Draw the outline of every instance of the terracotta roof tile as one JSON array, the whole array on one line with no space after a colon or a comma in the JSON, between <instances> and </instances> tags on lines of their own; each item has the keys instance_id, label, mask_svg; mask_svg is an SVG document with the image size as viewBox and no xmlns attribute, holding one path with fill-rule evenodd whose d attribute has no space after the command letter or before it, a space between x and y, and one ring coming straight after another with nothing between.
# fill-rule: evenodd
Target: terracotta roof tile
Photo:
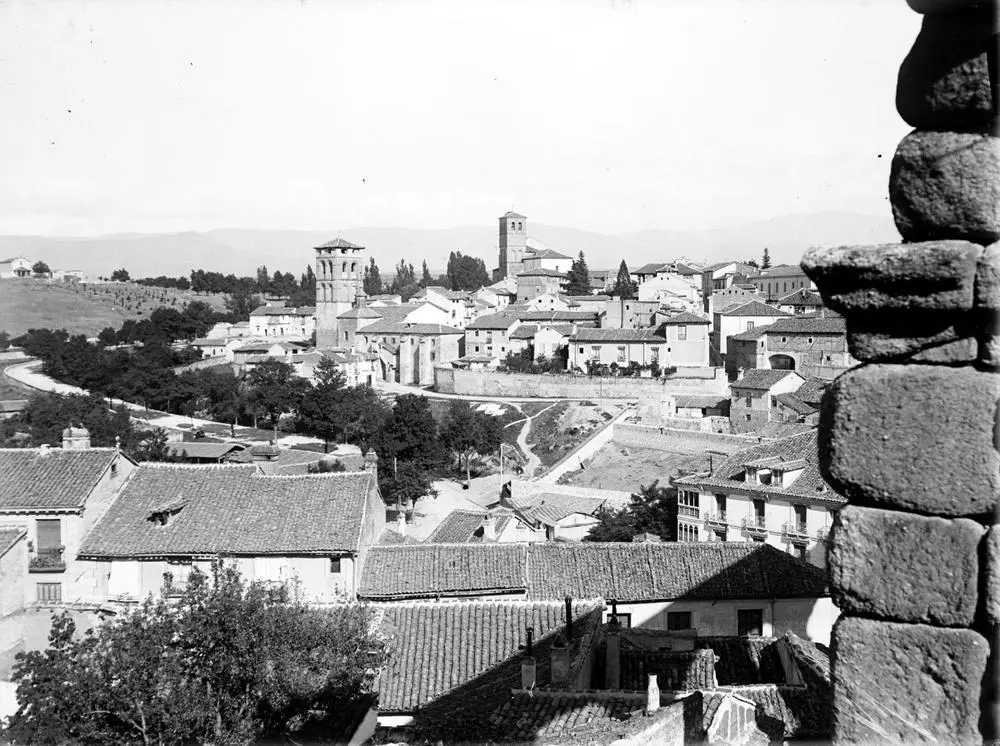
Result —
<instances>
[{"instance_id":1,"label":"terracotta roof tile","mask_svg":"<svg viewBox=\"0 0 1000 746\"><path fill-rule=\"evenodd\" d=\"M722 315L731 316L753 316L758 317L763 316L784 317L789 316L789 314L775 307L755 300L737 305L732 305L720 312Z\"/></svg>"},{"instance_id":2,"label":"terracotta roof tile","mask_svg":"<svg viewBox=\"0 0 1000 746\"><path fill-rule=\"evenodd\" d=\"M23 449L0 449L0 510L55 509L77 509L82 506L102 476L121 455L115 448L65 449L52 447L46 450L41 448Z\"/></svg>"},{"instance_id":3,"label":"terracotta roof tile","mask_svg":"<svg viewBox=\"0 0 1000 746\"><path fill-rule=\"evenodd\" d=\"M683 324L696 324L711 325L711 321L707 319L690 312L684 311L666 319L663 323L668 325Z\"/></svg>"},{"instance_id":4,"label":"terracotta roof tile","mask_svg":"<svg viewBox=\"0 0 1000 746\"><path fill-rule=\"evenodd\" d=\"M795 371L789 370L763 369L752 368L745 371L744 376L730 384L730 389L746 389L762 391L770 390L773 386L790 375L796 375Z\"/></svg>"},{"instance_id":5,"label":"terracotta roof tile","mask_svg":"<svg viewBox=\"0 0 1000 746\"><path fill-rule=\"evenodd\" d=\"M619 329L615 328L595 329L581 328L569 337L571 343L582 343L599 342L612 343L616 342L631 343L644 343L661 344L666 342L665 337L659 335L648 329Z\"/></svg>"},{"instance_id":6,"label":"terracotta roof tile","mask_svg":"<svg viewBox=\"0 0 1000 746\"><path fill-rule=\"evenodd\" d=\"M91 557L123 557L213 555L335 554L357 552L372 479L368 472L288 476L263 475L255 465L201 466L156 465L144 464L137 467L118 498L85 538L79 554ZM157 508L178 499L185 505L162 526L150 519Z\"/></svg>"}]
</instances>

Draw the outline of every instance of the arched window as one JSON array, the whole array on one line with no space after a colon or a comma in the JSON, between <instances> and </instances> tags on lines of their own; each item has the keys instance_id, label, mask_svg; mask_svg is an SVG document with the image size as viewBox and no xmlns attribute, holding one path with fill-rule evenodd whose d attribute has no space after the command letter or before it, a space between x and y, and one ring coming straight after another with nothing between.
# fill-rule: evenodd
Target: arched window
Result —
<instances>
[{"instance_id":1,"label":"arched window","mask_svg":"<svg viewBox=\"0 0 1000 746\"><path fill-rule=\"evenodd\" d=\"M516 228L516 224L513 220L511 223L511 230L515 230Z\"/></svg>"},{"instance_id":2,"label":"arched window","mask_svg":"<svg viewBox=\"0 0 1000 746\"><path fill-rule=\"evenodd\" d=\"M342 266L342 272L346 274L347 270L347 264L345 261Z\"/></svg>"},{"instance_id":3,"label":"arched window","mask_svg":"<svg viewBox=\"0 0 1000 746\"><path fill-rule=\"evenodd\" d=\"M352 274L356 272L356 263L352 262L351 265L351 272Z\"/></svg>"},{"instance_id":4,"label":"arched window","mask_svg":"<svg viewBox=\"0 0 1000 746\"><path fill-rule=\"evenodd\" d=\"M520 222L518 222L517 227L518 230L522 230L522 223Z\"/></svg>"}]
</instances>

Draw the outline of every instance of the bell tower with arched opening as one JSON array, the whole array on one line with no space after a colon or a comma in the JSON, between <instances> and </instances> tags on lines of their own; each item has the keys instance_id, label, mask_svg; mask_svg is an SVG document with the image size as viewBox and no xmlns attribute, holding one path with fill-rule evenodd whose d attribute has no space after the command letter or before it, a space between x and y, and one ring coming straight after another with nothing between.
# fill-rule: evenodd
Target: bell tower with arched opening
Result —
<instances>
[{"instance_id":1,"label":"bell tower with arched opening","mask_svg":"<svg viewBox=\"0 0 1000 746\"><path fill-rule=\"evenodd\" d=\"M523 270L523 261L527 246L527 218L523 215L510 211L498 218L499 222L499 272L500 278L514 277Z\"/></svg>"},{"instance_id":2,"label":"bell tower with arched opening","mask_svg":"<svg viewBox=\"0 0 1000 746\"><path fill-rule=\"evenodd\" d=\"M352 308L358 295L363 293L363 276L366 257L364 247L353 244L340 237L316 248L316 345L321 349L350 346L354 341L346 339L338 316Z\"/></svg>"}]
</instances>

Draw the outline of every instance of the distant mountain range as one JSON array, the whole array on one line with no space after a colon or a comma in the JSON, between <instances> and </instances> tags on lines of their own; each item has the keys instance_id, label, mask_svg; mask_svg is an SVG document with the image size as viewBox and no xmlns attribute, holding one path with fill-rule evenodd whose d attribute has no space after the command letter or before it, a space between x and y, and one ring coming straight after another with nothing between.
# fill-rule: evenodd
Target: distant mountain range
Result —
<instances>
[{"instance_id":1,"label":"distant mountain range","mask_svg":"<svg viewBox=\"0 0 1000 746\"><path fill-rule=\"evenodd\" d=\"M313 259L312 248L338 236L367 247L379 265L384 278L392 274L392 267L403 257L418 269L425 258L432 272L442 272L451 250L482 257L490 270L497 265L497 225L489 225L423 230L400 228L354 228L328 231L223 229L200 232L144 234L130 233L88 238L29 236L0 236L0 259L19 255L46 262L54 269L78 269L90 276L107 276L117 267L126 267L133 278L162 275L187 275L195 268L251 276L259 265L299 275ZM582 249L591 268L615 269L623 257L631 268L649 262L683 257L707 263L730 259L759 258L767 246L773 263L796 263L809 246L898 242L900 238L890 216L879 217L847 212L831 211L819 213L788 215L743 225L696 231L652 230L611 235L565 227L529 223L529 235L552 249L574 256Z\"/></svg>"}]
</instances>

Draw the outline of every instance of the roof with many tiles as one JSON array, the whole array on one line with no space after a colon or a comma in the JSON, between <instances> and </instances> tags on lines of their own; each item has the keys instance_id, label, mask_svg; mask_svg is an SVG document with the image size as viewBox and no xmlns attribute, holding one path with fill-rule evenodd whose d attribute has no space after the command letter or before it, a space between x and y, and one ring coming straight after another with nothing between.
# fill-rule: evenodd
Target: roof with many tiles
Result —
<instances>
[{"instance_id":1,"label":"roof with many tiles","mask_svg":"<svg viewBox=\"0 0 1000 746\"><path fill-rule=\"evenodd\" d=\"M66 449L44 448L0 448L0 511L31 510L64 510L81 508L102 477L116 459L124 458L116 448Z\"/></svg>"},{"instance_id":2,"label":"roof with many tiles","mask_svg":"<svg viewBox=\"0 0 1000 746\"><path fill-rule=\"evenodd\" d=\"M294 476L266 476L254 465L201 466L144 464L137 467L118 498L84 539L80 552L81 556L111 558L163 556L333 554L358 552L373 477L367 471Z\"/></svg>"}]
</instances>

